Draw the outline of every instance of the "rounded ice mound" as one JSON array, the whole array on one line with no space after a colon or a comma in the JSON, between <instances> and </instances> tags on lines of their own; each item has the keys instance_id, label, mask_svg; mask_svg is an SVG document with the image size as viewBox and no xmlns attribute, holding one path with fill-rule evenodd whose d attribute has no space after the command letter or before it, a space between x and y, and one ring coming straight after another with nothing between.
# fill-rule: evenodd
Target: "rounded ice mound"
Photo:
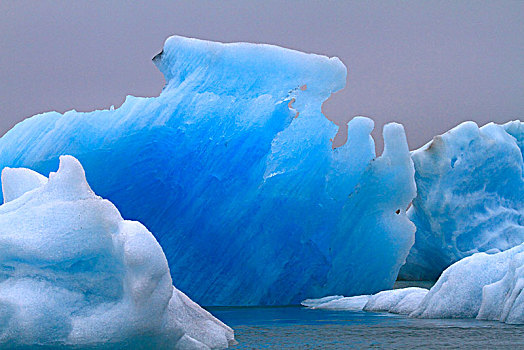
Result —
<instances>
[{"instance_id":1,"label":"rounded ice mound","mask_svg":"<svg viewBox=\"0 0 524 350\"><path fill-rule=\"evenodd\" d=\"M27 169L5 169L2 175L5 202L0 209L0 345L10 347L33 345L57 347L71 346L179 349L206 349L225 348L234 341L232 330L173 287L166 259L160 246L149 231L141 223L123 220L119 212L112 203L97 196L89 187L81 164L72 156L61 156L58 172L50 174L49 180ZM10 194L5 198L6 188Z\"/></svg>"},{"instance_id":2,"label":"rounded ice mound","mask_svg":"<svg viewBox=\"0 0 524 350\"><path fill-rule=\"evenodd\" d=\"M399 314L409 314L415 310L428 292L428 290L424 288L414 287L410 287L406 288L383 291L371 296L364 308L365 311L370 311L379 312L384 311Z\"/></svg>"},{"instance_id":3,"label":"rounded ice mound","mask_svg":"<svg viewBox=\"0 0 524 350\"><path fill-rule=\"evenodd\" d=\"M362 311L365 306L369 300L371 296L369 295L361 295L357 296L347 297L342 297L335 299L328 300L330 297L326 297L321 299L314 304L316 305L307 305L303 301L302 305L309 307L313 309L334 310L349 311ZM326 302L322 302L322 299L328 299Z\"/></svg>"},{"instance_id":4,"label":"rounded ice mound","mask_svg":"<svg viewBox=\"0 0 524 350\"><path fill-rule=\"evenodd\" d=\"M411 317L426 318L475 318L481 320L491 320L514 324L524 324L524 243L506 251L493 254L478 253L463 259L447 268L433 287L429 290L422 288L413 287L383 291L373 295L366 295L350 297L335 296L305 300L302 305L316 309L359 311L382 311L399 314L405 314Z\"/></svg>"},{"instance_id":5,"label":"rounded ice mound","mask_svg":"<svg viewBox=\"0 0 524 350\"><path fill-rule=\"evenodd\" d=\"M414 312L409 316L425 318L474 318L488 320L497 320L503 322L515 324L524 324L524 243L509 250L495 254L477 253L454 264L444 271L442 275Z\"/></svg>"},{"instance_id":6,"label":"rounded ice mound","mask_svg":"<svg viewBox=\"0 0 524 350\"><path fill-rule=\"evenodd\" d=\"M302 305L308 307L315 309L350 311L361 311L384 312L407 315L414 311L418 307L420 303L429 291L425 288L413 287L399 289L385 290L373 295L362 295L349 297L335 296L331 296L318 299L309 299L302 302Z\"/></svg>"},{"instance_id":7,"label":"rounded ice mound","mask_svg":"<svg viewBox=\"0 0 524 350\"><path fill-rule=\"evenodd\" d=\"M3 169L1 176L2 180L5 185L2 186L2 191L4 203L6 203L19 197L25 193L41 186L47 182L47 178L44 176L32 170L23 168L9 168L7 167Z\"/></svg>"}]
</instances>

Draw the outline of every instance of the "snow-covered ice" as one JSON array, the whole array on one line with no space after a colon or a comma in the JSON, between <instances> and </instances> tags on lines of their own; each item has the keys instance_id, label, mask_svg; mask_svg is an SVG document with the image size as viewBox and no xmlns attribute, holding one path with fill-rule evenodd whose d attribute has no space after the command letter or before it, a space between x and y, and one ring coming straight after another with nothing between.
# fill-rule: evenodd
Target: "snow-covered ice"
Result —
<instances>
[{"instance_id":1,"label":"snow-covered ice","mask_svg":"<svg viewBox=\"0 0 524 350\"><path fill-rule=\"evenodd\" d=\"M328 299L329 297L319 299L319 301L314 300L314 299L309 302L309 306L305 301L301 304L308 307L315 309L333 310L356 311L362 311L369 300L370 295L358 295L360 296L344 297L338 298L327 301L320 301L323 299Z\"/></svg>"},{"instance_id":2,"label":"snow-covered ice","mask_svg":"<svg viewBox=\"0 0 524 350\"><path fill-rule=\"evenodd\" d=\"M47 178L44 176L32 170L23 168L10 168L6 167L1 172L2 191L4 203L6 203L15 199L27 192L41 186L47 182Z\"/></svg>"},{"instance_id":3,"label":"snow-covered ice","mask_svg":"<svg viewBox=\"0 0 524 350\"><path fill-rule=\"evenodd\" d=\"M478 253L465 258L446 269L416 310L410 315L414 317L433 318L473 318L489 320L497 320L503 322L517 324L524 324L524 243L511 249L496 254Z\"/></svg>"},{"instance_id":4,"label":"snow-covered ice","mask_svg":"<svg viewBox=\"0 0 524 350\"><path fill-rule=\"evenodd\" d=\"M314 300L305 300L302 305L315 309L354 311L388 312L407 315L414 311L428 292L427 288L409 287L408 288L396 289L383 291L373 295L364 295L349 297L326 297Z\"/></svg>"},{"instance_id":5,"label":"snow-covered ice","mask_svg":"<svg viewBox=\"0 0 524 350\"><path fill-rule=\"evenodd\" d=\"M232 330L196 304L173 286L167 262L161 248L151 233L140 222L123 220L113 203L98 196L89 188L82 165L72 156L61 156L58 172L49 174L49 179L28 169L3 169L2 182L5 202L0 209L0 347L37 345L44 346L97 346L121 348L214 349L225 348L234 341Z\"/></svg>"},{"instance_id":6,"label":"snow-covered ice","mask_svg":"<svg viewBox=\"0 0 524 350\"><path fill-rule=\"evenodd\" d=\"M335 296L303 301L303 305L315 309L387 312L407 315L420 318L475 318L481 320L492 320L514 324L524 324L524 243L506 251L492 254L484 253L476 253L457 262L446 269L436 283L430 290L414 287L382 291L374 295L366 295L350 297Z\"/></svg>"},{"instance_id":7,"label":"snow-covered ice","mask_svg":"<svg viewBox=\"0 0 524 350\"><path fill-rule=\"evenodd\" d=\"M416 173L417 195L408 213L409 217L417 227L415 243L400 273L401 279L426 280L436 280L442 271L456 261L478 252L496 252L506 250L524 242L524 190L523 163L524 123L516 120L503 125L490 123L480 128L473 122L466 122L435 138L429 143L418 150L412 152Z\"/></svg>"},{"instance_id":8,"label":"snow-covered ice","mask_svg":"<svg viewBox=\"0 0 524 350\"><path fill-rule=\"evenodd\" d=\"M336 296L329 296L321 298L313 299L307 299L302 301L300 305L308 307L313 307L330 302L344 298L344 296L334 295Z\"/></svg>"},{"instance_id":9,"label":"snow-covered ice","mask_svg":"<svg viewBox=\"0 0 524 350\"><path fill-rule=\"evenodd\" d=\"M166 78L166 85L158 98L128 97L120 108L86 113L71 111L64 114L53 112L37 115L17 125L0 139L0 167L27 167L44 174L56 170L59 155L70 154L78 158L85 167L89 183L96 192L116 205L124 217L142 222L153 232L163 248L175 283L194 300L203 305L297 304L305 298L333 294L368 294L391 288L414 240L414 227L404 212L415 195L414 171L402 126L391 123L384 128L385 152L376 159L370 118L357 117L348 124L349 142L334 150L331 141L339 129L321 113L322 103L346 84L346 68L339 59L299 52L274 46L242 43L225 44L173 36L166 41L163 52L153 59Z\"/></svg>"},{"instance_id":10,"label":"snow-covered ice","mask_svg":"<svg viewBox=\"0 0 524 350\"><path fill-rule=\"evenodd\" d=\"M414 287L382 291L372 296L364 307L364 311L384 312L388 312L400 314L409 314L415 310L428 292L428 290L424 288Z\"/></svg>"}]
</instances>

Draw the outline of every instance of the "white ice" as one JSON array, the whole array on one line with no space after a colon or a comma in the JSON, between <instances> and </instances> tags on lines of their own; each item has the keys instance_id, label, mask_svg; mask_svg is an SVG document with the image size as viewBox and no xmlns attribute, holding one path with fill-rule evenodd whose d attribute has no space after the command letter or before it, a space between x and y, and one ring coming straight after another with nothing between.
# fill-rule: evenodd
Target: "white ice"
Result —
<instances>
[{"instance_id":1,"label":"white ice","mask_svg":"<svg viewBox=\"0 0 524 350\"><path fill-rule=\"evenodd\" d=\"M5 169L2 175L5 204L0 206L0 343L2 347L38 345L52 346L104 346L113 345L118 348L211 349L225 348L234 342L232 330L173 287L166 258L154 237L140 222L123 220L118 210L112 203L97 196L89 187L81 164L72 156L61 156L59 170L46 178L27 169Z\"/></svg>"}]
</instances>

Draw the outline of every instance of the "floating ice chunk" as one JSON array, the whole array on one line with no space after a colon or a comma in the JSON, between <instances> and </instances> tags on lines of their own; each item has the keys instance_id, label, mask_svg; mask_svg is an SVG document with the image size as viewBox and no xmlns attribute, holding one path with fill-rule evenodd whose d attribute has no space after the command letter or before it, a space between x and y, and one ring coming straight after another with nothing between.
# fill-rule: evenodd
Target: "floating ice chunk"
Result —
<instances>
[{"instance_id":1,"label":"floating ice chunk","mask_svg":"<svg viewBox=\"0 0 524 350\"><path fill-rule=\"evenodd\" d=\"M2 173L3 188L9 190L8 202L0 207L0 343L5 347L38 345L43 346L70 346L181 349L206 349L225 348L234 341L233 331L173 287L167 262L161 248L149 231L139 222L123 220L115 206L108 201L96 196L87 183L83 168L77 160L70 156L62 156L58 172L50 174L48 182L32 172L21 169L7 169Z\"/></svg>"},{"instance_id":2,"label":"floating ice chunk","mask_svg":"<svg viewBox=\"0 0 524 350\"><path fill-rule=\"evenodd\" d=\"M359 295L361 296L344 297L325 302L313 306L310 308L316 309L333 310L356 311L362 311L371 296L367 295Z\"/></svg>"},{"instance_id":3,"label":"floating ice chunk","mask_svg":"<svg viewBox=\"0 0 524 350\"><path fill-rule=\"evenodd\" d=\"M166 253L173 279L193 300L204 305L296 304L307 297L338 294L352 295L373 293L391 287L414 239L414 228L404 212L415 194L414 172L402 126L393 123L384 129L386 149L382 157L375 159L374 140L370 137L374 121L359 116L348 123L348 143L334 150L331 140L339 129L321 113L322 103L346 84L346 68L339 59L304 53L269 45L216 43L173 36L166 41L163 52L155 57L154 62L166 77L166 85L158 98L138 98L129 96L120 108L86 113L72 111L62 114L54 112L37 115L17 125L0 139L0 167L29 167L43 174L56 170L60 154L76 155L85 167L89 182L96 192L116 204L124 217L141 221L153 232Z\"/></svg>"},{"instance_id":4,"label":"floating ice chunk","mask_svg":"<svg viewBox=\"0 0 524 350\"><path fill-rule=\"evenodd\" d=\"M502 252L492 254L478 253L463 259L447 268L433 287L429 290L415 287L383 291L371 296L362 296L345 298L339 296L335 298L327 297L317 300L310 300L306 303L316 309L344 310L358 311L361 300L368 300L361 308L365 311L381 311L402 314L408 314L412 317L427 318L476 318L482 320L495 320L515 324L524 324L524 243L518 246Z\"/></svg>"},{"instance_id":5,"label":"floating ice chunk","mask_svg":"<svg viewBox=\"0 0 524 350\"><path fill-rule=\"evenodd\" d=\"M329 296L321 298L315 299L307 299L302 301L300 305L307 307L312 307L332 301L344 298L344 296L334 295L336 296Z\"/></svg>"},{"instance_id":6,"label":"floating ice chunk","mask_svg":"<svg viewBox=\"0 0 524 350\"><path fill-rule=\"evenodd\" d=\"M482 303L476 319L497 320L508 323L519 324L524 324L524 250L521 245L520 252L513 256L509 264L508 270L503 278L499 281L489 285L484 286L482 296Z\"/></svg>"},{"instance_id":7,"label":"floating ice chunk","mask_svg":"<svg viewBox=\"0 0 524 350\"><path fill-rule=\"evenodd\" d=\"M427 289L415 287L390 290L380 292L374 295L364 295L349 297L343 297L337 296L305 301L301 304L315 309L355 311L361 311L386 312L401 314L409 314L414 311L428 292Z\"/></svg>"},{"instance_id":8,"label":"floating ice chunk","mask_svg":"<svg viewBox=\"0 0 524 350\"><path fill-rule=\"evenodd\" d=\"M44 176L32 170L23 168L9 168L7 167L2 170L1 176L2 188L4 203L11 201L19 197L25 193L39 187L47 182L47 178Z\"/></svg>"},{"instance_id":9,"label":"floating ice chunk","mask_svg":"<svg viewBox=\"0 0 524 350\"><path fill-rule=\"evenodd\" d=\"M524 243L518 246L500 253L493 254L479 253L463 259L447 268L434 286L411 316L426 318L473 318L495 320L509 323L524 324Z\"/></svg>"},{"instance_id":10,"label":"floating ice chunk","mask_svg":"<svg viewBox=\"0 0 524 350\"><path fill-rule=\"evenodd\" d=\"M480 128L473 122L466 122L443 134L434 138L430 143L412 153L416 171L415 177L418 191L408 215L417 228L415 243L400 273L400 278L418 280L436 280L442 271L456 261L478 252L494 252L506 250L524 242L524 190L523 163L524 123L517 121L501 125L490 123Z\"/></svg>"},{"instance_id":11,"label":"floating ice chunk","mask_svg":"<svg viewBox=\"0 0 524 350\"><path fill-rule=\"evenodd\" d=\"M372 296L364 308L365 311L369 311L380 312L380 311L401 314L409 314L413 312L428 292L428 290L424 288L414 287L382 291Z\"/></svg>"}]
</instances>

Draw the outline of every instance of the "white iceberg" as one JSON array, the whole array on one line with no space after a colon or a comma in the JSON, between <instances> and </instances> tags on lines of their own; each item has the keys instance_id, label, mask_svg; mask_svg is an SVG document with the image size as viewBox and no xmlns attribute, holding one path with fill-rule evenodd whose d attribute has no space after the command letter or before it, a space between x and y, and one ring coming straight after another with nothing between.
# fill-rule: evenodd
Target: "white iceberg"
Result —
<instances>
[{"instance_id":1,"label":"white iceberg","mask_svg":"<svg viewBox=\"0 0 524 350\"><path fill-rule=\"evenodd\" d=\"M316 309L387 312L407 315L420 318L475 318L481 320L494 320L514 324L524 324L524 243L511 249L494 254L478 253L463 259L447 268L436 283L430 290L414 287L383 291L371 296L367 295L350 297L337 296L306 300L303 305Z\"/></svg>"},{"instance_id":2,"label":"white iceberg","mask_svg":"<svg viewBox=\"0 0 524 350\"><path fill-rule=\"evenodd\" d=\"M329 296L321 298L313 299L307 299L302 301L301 304L302 305L306 307L310 307L312 308L319 305L344 298L344 296L336 295L332 296Z\"/></svg>"},{"instance_id":3,"label":"white iceberg","mask_svg":"<svg viewBox=\"0 0 524 350\"><path fill-rule=\"evenodd\" d=\"M428 292L428 290L424 288L414 287L405 288L383 291L378 293L370 297L370 298L363 309L364 311L383 312L388 312L407 315L414 311Z\"/></svg>"},{"instance_id":4,"label":"white iceberg","mask_svg":"<svg viewBox=\"0 0 524 350\"><path fill-rule=\"evenodd\" d=\"M329 300L331 297L327 297L316 300L310 299L309 305L303 301L302 305L306 306L313 309L335 310L354 311L362 311L369 300L370 295L358 295L360 296L346 297L342 297L334 299Z\"/></svg>"},{"instance_id":5,"label":"white iceberg","mask_svg":"<svg viewBox=\"0 0 524 350\"><path fill-rule=\"evenodd\" d=\"M167 262L161 248L149 231L139 222L124 220L112 203L97 196L88 186L82 165L72 156L61 156L59 171L50 174L49 180L27 169L4 169L2 177L5 204L0 206L0 343L3 348L35 345L55 347L70 346L181 349L224 349L234 342L232 330L173 287Z\"/></svg>"},{"instance_id":6,"label":"white iceberg","mask_svg":"<svg viewBox=\"0 0 524 350\"><path fill-rule=\"evenodd\" d=\"M334 310L357 311L387 312L407 315L414 311L428 292L428 289L414 287L405 288L383 291L373 295L364 295L349 297L325 297L320 299L316 299L305 300L302 305L315 309Z\"/></svg>"},{"instance_id":7,"label":"white iceberg","mask_svg":"<svg viewBox=\"0 0 524 350\"><path fill-rule=\"evenodd\" d=\"M524 243L509 250L495 254L479 253L463 259L446 269L437 282L411 316L426 318L474 318L488 320L497 320L503 322L515 324L524 324Z\"/></svg>"},{"instance_id":8,"label":"white iceberg","mask_svg":"<svg viewBox=\"0 0 524 350\"><path fill-rule=\"evenodd\" d=\"M1 173L2 191L4 203L11 201L19 197L25 193L41 186L46 183L48 179L44 176L32 170L23 168L11 168L5 167Z\"/></svg>"}]
</instances>

